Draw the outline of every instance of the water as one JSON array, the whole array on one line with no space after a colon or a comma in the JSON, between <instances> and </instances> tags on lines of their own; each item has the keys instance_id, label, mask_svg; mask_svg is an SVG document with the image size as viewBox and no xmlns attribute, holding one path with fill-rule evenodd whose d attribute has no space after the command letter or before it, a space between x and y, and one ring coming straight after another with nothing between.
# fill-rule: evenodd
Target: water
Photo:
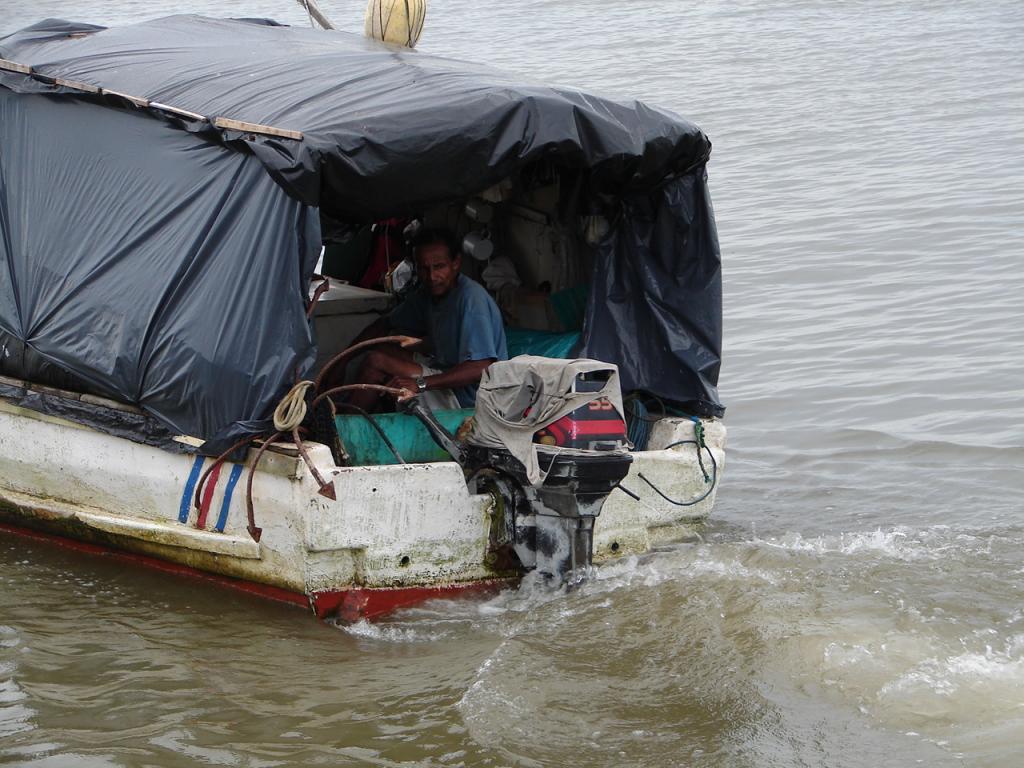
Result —
<instances>
[{"instance_id":1,"label":"water","mask_svg":"<svg viewBox=\"0 0 1024 768\"><path fill-rule=\"evenodd\" d=\"M438 603L374 624L344 628L317 623L288 608L30 542L0 536L0 761L33 766L227 765L536 766L572 764L600 766L1018 766L1024 745L1024 292L1024 7L1018 2L678 2L674 0L521 0L511 3L433 0L421 49L495 63L526 75L671 107L703 126L715 144L710 173L725 260L726 346L721 391L728 408L731 454L714 521L703 542L601 569L597 579L571 595L548 595L529 586L484 602ZM0 0L0 30L12 30L48 15L114 24L184 10L309 23L290 2ZM360 30L362 2L322 4L342 28Z\"/></svg>"}]
</instances>

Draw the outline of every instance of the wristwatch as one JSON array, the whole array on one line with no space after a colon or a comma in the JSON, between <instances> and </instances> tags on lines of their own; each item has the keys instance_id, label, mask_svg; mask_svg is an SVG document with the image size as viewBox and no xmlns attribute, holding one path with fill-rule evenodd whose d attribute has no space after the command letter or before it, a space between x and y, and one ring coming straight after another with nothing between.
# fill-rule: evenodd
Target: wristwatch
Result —
<instances>
[{"instance_id":1,"label":"wristwatch","mask_svg":"<svg viewBox=\"0 0 1024 768\"><path fill-rule=\"evenodd\" d=\"M416 377L415 382L417 387L417 391L421 393L427 391L427 384L424 376L420 375L421 376Z\"/></svg>"}]
</instances>

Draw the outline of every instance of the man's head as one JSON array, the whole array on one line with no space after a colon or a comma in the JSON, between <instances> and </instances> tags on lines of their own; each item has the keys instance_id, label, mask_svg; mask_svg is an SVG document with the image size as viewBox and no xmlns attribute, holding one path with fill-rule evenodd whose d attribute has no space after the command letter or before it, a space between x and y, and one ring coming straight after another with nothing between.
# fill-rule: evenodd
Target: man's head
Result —
<instances>
[{"instance_id":1,"label":"man's head","mask_svg":"<svg viewBox=\"0 0 1024 768\"><path fill-rule=\"evenodd\" d=\"M417 234L414 243L415 262L419 279L433 297L439 298L445 295L453 288L458 277L462 259L454 249L451 236L443 230L427 229Z\"/></svg>"}]
</instances>

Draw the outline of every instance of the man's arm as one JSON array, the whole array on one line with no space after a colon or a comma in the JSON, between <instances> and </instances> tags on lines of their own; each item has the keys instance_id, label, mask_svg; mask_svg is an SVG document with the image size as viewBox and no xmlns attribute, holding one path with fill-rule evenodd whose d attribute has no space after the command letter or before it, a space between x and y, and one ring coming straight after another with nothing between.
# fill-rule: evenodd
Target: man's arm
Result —
<instances>
[{"instance_id":1,"label":"man's arm","mask_svg":"<svg viewBox=\"0 0 1024 768\"><path fill-rule=\"evenodd\" d=\"M454 389L479 383L481 377L484 371L494 362L493 358L479 360L470 360L460 363L445 371L424 378L428 390L437 389ZM395 377L389 382L388 386L407 390L414 394L417 392L416 379L403 377Z\"/></svg>"}]
</instances>

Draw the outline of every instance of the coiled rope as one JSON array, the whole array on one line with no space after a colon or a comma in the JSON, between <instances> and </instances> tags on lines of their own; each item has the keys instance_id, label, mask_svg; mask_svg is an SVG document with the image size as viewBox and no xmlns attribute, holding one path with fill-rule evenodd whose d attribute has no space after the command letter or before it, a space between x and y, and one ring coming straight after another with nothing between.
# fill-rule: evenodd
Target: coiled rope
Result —
<instances>
[{"instance_id":1,"label":"coiled rope","mask_svg":"<svg viewBox=\"0 0 1024 768\"><path fill-rule=\"evenodd\" d=\"M247 529L254 541L259 541L263 530L256 525L252 494L253 482L260 460L269 447L285 435L290 434L297 450L319 487L319 493L332 500L336 499L334 484L321 475L304 446L300 429L307 415L306 397L311 388L314 392L313 407L330 395L357 389L374 389L398 397L406 393L402 390L378 385L359 384L336 387L321 391L328 371L343 360L366 347L383 343L396 343L403 347L409 347L419 343L419 339L401 335L368 340L350 347L329 361L321 370L316 381L305 380L297 382L282 399L274 410L273 419L275 433L264 440L252 460L246 486L246 500L248 524ZM259 439L255 434L239 442L215 461L214 466L222 462L233 452L249 442ZM205 472L197 488L194 502L198 507L202 488L214 467ZM400 463L405 462L391 444L391 449ZM319 289L313 303L323 291ZM375 427L380 427L369 417ZM329 284L325 281L321 288Z\"/></svg>"},{"instance_id":2,"label":"coiled rope","mask_svg":"<svg viewBox=\"0 0 1024 768\"><path fill-rule=\"evenodd\" d=\"M280 402L276 408L273 415L274 427L277 432L291 432L299 427L304 420L307 412L306 399L306 392L316 384L310 380L303 380L294 385Z\"/></svg>"}]
</instances>

